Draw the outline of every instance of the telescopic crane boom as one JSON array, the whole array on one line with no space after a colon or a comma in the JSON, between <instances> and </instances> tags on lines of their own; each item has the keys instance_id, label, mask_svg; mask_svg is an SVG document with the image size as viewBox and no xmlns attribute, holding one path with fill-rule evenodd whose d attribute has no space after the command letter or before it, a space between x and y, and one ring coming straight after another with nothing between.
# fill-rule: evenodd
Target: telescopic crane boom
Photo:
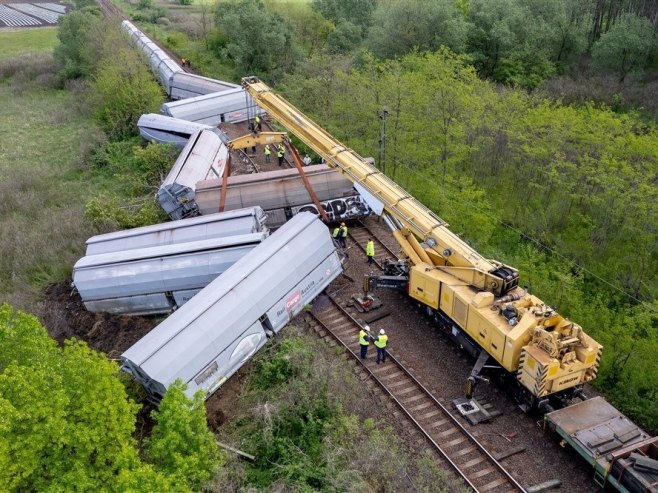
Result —
<instances>
[{"instance_id":1,"label":"telescopic crane boom","mask_svg":"<svg viewBox=\"0 0 658 493\"><path fill-rule=\"evenodd\" d=\"M361 186L382 203L395 238L408 258L409 268L408 295L424 304L437 321L441 322L458 341L483 363L487 354L506 370L515 373L524 399L534 406L552 396L565 399L580 392L582 384L596 377L602 347L584 332L580 326L566 319L536 297L518 287L518 270L494 260L486 259L448 229L446 223L402 188L352 150L343 145L287 101L276 94L256 77L242 78L242 84L255 102L325 160L329 166L338 168L352 182Z\"/></svg>"}]
</instances>

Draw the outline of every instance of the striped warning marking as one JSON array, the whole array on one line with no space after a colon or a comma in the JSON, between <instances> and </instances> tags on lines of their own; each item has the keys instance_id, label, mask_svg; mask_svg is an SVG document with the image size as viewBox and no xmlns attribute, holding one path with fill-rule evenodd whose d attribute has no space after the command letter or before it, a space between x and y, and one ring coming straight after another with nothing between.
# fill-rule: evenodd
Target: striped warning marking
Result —
<instances>
[{"instance_id":1,"label":"striped warning marking","mask_svg":"<svg viewBox=\"0 0 658 493\"><path fill-rule=\"evenodd\" d=\"M59 18L62 14L43 8L33 5L26 3L16 3L8 5L14 9L37 18L41 19L47 23L52 24L56 24Z\"/></svg>"},{"instance_id":2,"label":"striped warning marking","mask_svg":"<svg viewBox=\"0 0 658 493\"><path fill-rule=\"evenodd\" d=\"M41 20L36 19L4 5L0 5L0 27L8 26L9 27L16 27L37 26L42 24Z\"/></svg>"}]
</instances>

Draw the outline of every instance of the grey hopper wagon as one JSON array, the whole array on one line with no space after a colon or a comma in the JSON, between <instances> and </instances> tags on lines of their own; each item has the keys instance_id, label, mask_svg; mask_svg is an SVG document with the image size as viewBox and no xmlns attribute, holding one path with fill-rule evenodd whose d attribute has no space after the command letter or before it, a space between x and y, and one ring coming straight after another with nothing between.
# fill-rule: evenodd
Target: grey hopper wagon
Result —
<instances>
[{"instance_id":1,"label":"grey hopper wagon","mask_svg":"<svg viewBox=\"0 0 658 493\"><path fill-rule=\"evenodd\" d=\"M166 389L178 378L187 384L186 394L191 396L199 389L209 396L250 358L266 342L268 337L278 332L334 279L342 272L342 266L327 227L311 213L303 213L296 216L266 240L125 352L122 356L123 369L131 373L155 400L160 400Z\"/></svg>"},{"instance_id":2,"label":"grey hopper wagon","mask_svg":"<svg viewBox=\"0 0 658 493\"><path fill-rule=\"evenodd\" d=\"M87 247L86 256L144 248L234 236L268 231L265 225L266 217L263 209L257 206L230 211L169 222L99 235L89 238L86 243Z\"/></svg>"},{"instance_id":3,"label":"grey hopper wagon","mask_svg":"<svg viewBox=\"0 0 658 493\"><path fill-rule=\"evenodd\" d=\"M171 91L171 83L173 75L178 72L184 72L182 68L163 50L154 42L133 24L125 19L122 23L122 29L129 35L132 42L147 58L150 66L152 70L169 95Z\"/></svg>"},{"instance_id":4,"label":"grey hopper wagon","mask_svg":"<svg viewBox=\"0 0 658 493\"><path fill-rule=\"evenodd\" d=\"M144 114L139 119L137 124L141 137L148 141L160 144L173 144L181 148L185 146L192 135L199 130L219 131L208 125L188 121L165 116L158 114Z\"/></svg>"},{"instance_id":5,"label":"grey hopper wagon","mask_svg":"<svg viewBox=\"0 0 658 493\"><path fill-rule=\"evenodd\" d=\"M267 231L243 235L224 237L92 255L83 257L74 265L73 282L88 311L138 315L168 313L181 306L212 281L257 246L268 236Z\"/></svg>"},{"instance_id":6,"label":"grey hopper wagon","mask_svg":"<svg viewBox=\"0 0 658 493\"><path fill-rule=\"evenodd\" d=\"M210 178L222 177L228 156L228 148L216 133L206 130L200 130L191 136L157 193L157 200L169 217L176 220L197 215L195 196L196 183Z\"/></svg>"},{"instance_id":7,"label":"grey hopper wagon","mask_svg":"<svg viewBox=\"0 0 658 493\"><path fill-rule=\"evenodd\" d=\"M230 210L259 204L268 214L268 226L272 228L278 227L299 211L307 211L317 214L317 210L297 170L292 168L254 174L232 176L228 178L225 209ZM372 212L353 187L352 183L343 177L340 172L325 165L315 165L303 167L311 185L332 221L354 219L367 216ZM218 211L220 200L221 180L206 180L196 184L195 199L200 214L210 214Z\"/></svg>"},{"instance_id":8,"label":"grey hopper wagon","mask_svg":"<svg viewBox=\"0 0 658 493\"><path fill-rule=\"evenodd\" d=\"M240 88L239 85L209 78L185 72L178 72L172 75L169 95L171 99L176 100L190 98L223 91Z\"/></svg>"},{"instance_id":9,"label":"grey hopper wagon","mask_svg":"<svg viewBox=\"0 0 658 493\"><path fill-rule=\"evenodd\" d=\"M217 126L222 122L236 123L248 120L258 114L264 114L264 112L242 88L236 88L219 92L172 102L164 103L161 110L163 114L176 118L213 126Z\"/></svg>"}]
</instances>

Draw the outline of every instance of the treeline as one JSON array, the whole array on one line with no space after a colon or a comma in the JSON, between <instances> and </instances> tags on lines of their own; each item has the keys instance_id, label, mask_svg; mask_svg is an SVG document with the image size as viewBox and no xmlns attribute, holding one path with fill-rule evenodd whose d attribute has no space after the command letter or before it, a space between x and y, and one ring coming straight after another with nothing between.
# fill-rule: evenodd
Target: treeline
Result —
<instances>
[{"instance_id":1,"label":"treeline","mask_svg":"<svg viewBox=\"0 0 658 493\"><path fill-rule=\"evenodd\" d=\"M216 51L222 56L234 61L242 74L251 73L277 79L303 61L303 57L325 53L336 55L357 55L367 50L382 59L398 58L413 51L433 51L444 45L457 53L467 55L481 77L497 82L534 89L552 76L589 71L593 74L614 74L622 81L630 75L639 76L652 62L655 70L656 43L655 32L658 18L656 2L641 2L629 0L590 0L575 2L571 0L438 0L430 2L422 0L313 0L311 8L286 2L251 0L220 0L216 10L216 30L213 41Z\"/></svg>"}]
</instances>

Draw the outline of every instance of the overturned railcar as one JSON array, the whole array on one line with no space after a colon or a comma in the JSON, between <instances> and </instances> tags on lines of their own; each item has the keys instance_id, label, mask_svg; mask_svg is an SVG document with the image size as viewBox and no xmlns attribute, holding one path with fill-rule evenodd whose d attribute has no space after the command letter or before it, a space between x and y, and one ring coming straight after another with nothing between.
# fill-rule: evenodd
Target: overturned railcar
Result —
<instances>
[{"instance_id":1,"label":"overturned railcar","mask_svg":"<svg viewBox=\"0 0 658 493\"><path fill-rule=\"evenodd\" d=\"M239 89L241 86L231 83L217 80L185 72L178 72L173 75L170 84L170 91L169 95L171 99L176 100L196 97L208 94L220 92L228 90Z\"/></svg>"},{"instance_id":2,"label":"overturned railcar","mask_svg":"<svg viewBox=\"0 0 658 493\"><path fill-rule=\"evenodd\" d=\"M277 333L333 280L342 272L341 263L326 226L311 213L300 213L204 289L196 296L121 355L123 369L132 374L154 400L159 401L168 387L178 378L187 384L186 394L191 396L199 389L209 396L246 362L273 334Z\"/></svg>"},{"instance_id":3,"label":"overturned railcar","mask_svg":"<svg viewBox=\"0 0 658 493\"><path fill-rule=\"evenodd\" d=\"M168 313L180 307L237 261L256 247L269 235L266 231L248 234L141 248L85 256L74 265L73 284L79 293L87 311L139 315Z\"/></svg>"},{"instance_id":4,"label":"overturned railcar","mask_svg":"<svg viewBox=\"0 0 658 493\"><path fill-rule=\"evenodd\" d=\"M265 225L266 215L261 207L256 206L164 223L93 236L86 241L86 256L143 248L206 240L268 231Z\"/></svg>"},{"instance_id":5,"label":"overturned railcar","mask_svg":"<svg viewBox=\"0 0 658 493\"><path fill-rule=\"evenodd\" d=\"M195 198L196 183L203 180L222 177L229 154L227 147L216 133L206 130L201 130L192 135L159 189L157 195L158 202L171 219L176 220L194 216L198 214Z\"/></svg>"},{"instance_id":6,"label":"overturned railcar","mask_svg":"<svg viewBox=\"0 0 658 493\"><path fill-rule=\"evenodd\" d=\"M319 214L297 170L293 168L255 174L232 176L228 178L225 205L225 210L252 206L258 204L267 212L268 219L267 225L271 228L279 227L297 213L305 211ZM308 180L331 221L339 221L362 218L372 213L368 205L355 190L351 182L343 177L340 172L325 165L303 167ZM210 214L218 211L221 191L221 180L206 180L196 184L195 197L196 205L201 214Z\"/></svg>"},{"instance_id":7,"label":"overturned railcar","mask_svg":"<svg viewBox=\"0 0 658 493\"><path fill-rule=\"evenodd\" d=\"M129 35L132 42L147 58L150 66L152 70L166 91L168 95L171 93L171 83L173 75L179 72L184 72L181 66L176 62L163 50L154 42L133 24L125 19L122 23L122 29Z\"/></svg>"},{"instance_id":8,"label":"overturned railcar","mask_svg":"<svg viewBox=\"0 0 658 493\"><path fill-rule=\"evenodd\" d=\"M263 116L264 112L242 88L235 88L201 96L165 103L160 111L165 115L189 121L215 126L225 122L236 123L248 120L258 114Z\"/></svg>"},{"instance_id":9,"label":"overturned railcar","mask_svg":"<svg viewBox=\"0 0 658 493\"><path fill-rule=\"evenodd\" d=\"M173 144L181 148L185 146L193 134L201 130L206 130L219 132L219 130L207 125L174 118L158 114L144 114L139 119L137 124L140 134L145 140L159 144Z\"/></svg>"}]
</instances>

